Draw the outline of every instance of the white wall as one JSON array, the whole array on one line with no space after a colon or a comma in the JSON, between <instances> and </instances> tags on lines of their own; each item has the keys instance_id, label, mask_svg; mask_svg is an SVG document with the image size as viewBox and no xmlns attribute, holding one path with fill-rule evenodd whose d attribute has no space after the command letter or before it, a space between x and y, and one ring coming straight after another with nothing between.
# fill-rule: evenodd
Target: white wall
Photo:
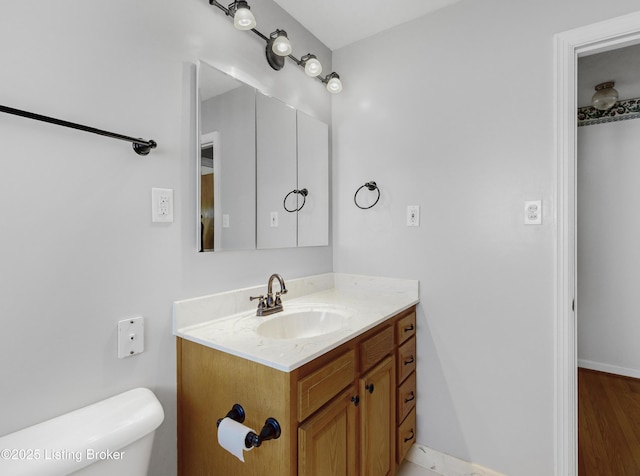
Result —
<instances>
[{"instance_id":1,"label":"white wall","mask_svg":"<svg viewBox=\"0 0 640 476\"><path fill-rule=\"evenodd\" d=\"M578 327L578 356L581 366L640 377L640 348L636 339L640 332L640 322L637 311L637 284L640 280L640 247L640 227L638 223L638 206L640 199L638 150L640 150L640 120L621 121L578 128Z\"/></svg>"},{"instance_id":2,"label":"white wall","mask_svg":"<svg viewBox=\"0 0 640 476\"><path fill-rule=\"evenodd\" d=\"M422 297L418 315L418 442L510 475L527 476L554 474L554 309L555 249L554 66L553 34L637 10L636 0L603 4L595 0L516 2L509 0L463 1L448 8L334 52L334 66L344 80L344 90L333 102L334 271L419 278ZM367 212L355 208L352 197L356 189L368 180L376 180L383 193L379 204ZM524 200L543 199L543 225L523 226ZM405 227L406 205L421 205L420 228Z\"/></svg>"},{"instance_id":3,"label":"white wall","mask_svg":"<svg viewBox=\"0 0 640 476\"><path fill-rule=\"evenodd\" d=\"M158 141L159 146L146 158L138 157L127 143L1 113L0 206L3 219L0 234L0 307L2 342L0 349L0 436L137 386L149 386L162 402L167 417L157 435L151 472L155 476L176 474L175 345L171 330L171 307L174 300L266 282L269 275L277 271L287 278L331 271L331 247L270 251L196 253L194 135L189 103L193 98L193 64L199 57L242 76L244 80L328 122L331 102L322 84L305 76L303 71L289 63L280 73L270 69L264 58L264 42L250 33L234 31L231 22L204 0L112 0L107 2L62 0L55 2L25 0L3 3L0 9L0 57L3 65L0 104ZM298 56L313 50L330 69L330 52L268 0L251 7L267 34L278 26L288 30ZM116 321L138 315L146 318L146 352L121 361L116 358ZM150 223L150 188L174 188L176 213L173 224Z\"/></svg>"}]
</instances>

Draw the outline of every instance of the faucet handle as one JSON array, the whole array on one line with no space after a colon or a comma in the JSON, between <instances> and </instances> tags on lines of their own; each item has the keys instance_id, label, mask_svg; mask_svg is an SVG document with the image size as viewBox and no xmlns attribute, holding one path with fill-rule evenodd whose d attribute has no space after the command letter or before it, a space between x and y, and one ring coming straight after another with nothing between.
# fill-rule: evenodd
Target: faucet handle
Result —
<instances>
[{"instance_id":1,"label":"faucet handle","mask_svg":"<svg viewBox=\"0 0 640 476\"><path fill-rule=\"evenodd\" d=\"M257 317L258 316L262 316L264 311L267 306L265 302L265 297L264 295L260 295L258 296L250 296L250 301L252 301L258 299L259 301L256 312Z\"/></svg>"}]
</instances>

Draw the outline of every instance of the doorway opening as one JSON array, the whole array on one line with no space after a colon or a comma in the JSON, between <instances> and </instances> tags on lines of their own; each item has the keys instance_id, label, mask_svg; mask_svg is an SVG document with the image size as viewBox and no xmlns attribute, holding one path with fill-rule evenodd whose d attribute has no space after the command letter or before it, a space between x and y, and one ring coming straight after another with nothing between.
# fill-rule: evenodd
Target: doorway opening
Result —
<instances>
[{"instance_id":1,"label":"doorway opening","mask_svg":"<svg viewBox=\"0 0 640 476\"><path fill-rule=\"evenodd\" d=\"M577 476L577 330L576 319L579 303L574 302L576 295L577 266L576 257L576 233L577 113L576 91L577 87L577 60L579 56L608 51L640 42L640 12L558 34L555 38L556 68L556 96L557 222L556 330L555 334L556 390L555 416L556 424L556 476Z\"/></svg>"},{"instance_id":2,"label":"doorway opening","mask_svg":"<svg viewBox=\"0 0 640 476\"><path fill-rule=\"evenodd\" d=\"M640 199L638 149L640 145L640 113L635 113L640 93L640 43L600 53L579 56L578 60L577 205L577 256L576 299L580 305L577 317L578 397L578 475L605 475L640 474L640 463L634 451L640 446L640 433L635 432L640 416L640 379L640 351L636 337L640 332L640 322L637 318L637 283L640 279L640 250L637 246L640 234L634 219ZM595 94L604 102L595 109L592 97L597 90L605 92ZM614 82L615 91L602 88L603 82Z\"/></svg>"}]
</instances>

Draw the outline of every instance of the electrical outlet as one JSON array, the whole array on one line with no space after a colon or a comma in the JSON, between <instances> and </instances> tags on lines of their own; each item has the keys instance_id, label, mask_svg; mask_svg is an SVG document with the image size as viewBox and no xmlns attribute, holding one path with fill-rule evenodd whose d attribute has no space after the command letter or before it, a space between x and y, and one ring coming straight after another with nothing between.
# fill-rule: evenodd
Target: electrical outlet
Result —
<instances>
[{"instance_id":1,"label":"electrical outlet","mask_svg":"<svg viewBox=\"0 0 640 476\"><path fill-rule=\"evenodd\" d=\"M419 222L420 208L418 205L411 205L407 207L407 221L406 225L409 226L415 226L415 227L419 226Z\"/></svg>"},{"instance_id":2,"label":"electrical outlet","mask_svg":"<svg viewBox=\"0 0 640 476\"><path fill-rule=\"evenodd\" d=\"M125 358L144 352L144 317L134 317L136 318L125 319L118 322L118 358Z\"/></svg>"},{"instance_id":3,"label":"electrical outlet","mask_svg":"<svg viewBox=\"0 0 640 476\"><path fill-rule=\"evenodd\" d=\"M230 225L229 220L229 214L223 214L222 217L222 227L225 228L229 228Z\"/></svg>"},{"instance_id":4,"label":"electrical outlet","mask_svg":"<svg viewBox=\"0 0 640 476\"><path fill-rule=\"evenodd\" d=\"M534 201L525 201L524 212L524 225L538 225L542 224L542 200L536 200Z\"/></svg>"},{"instance_id":5,"label":"electrical outlet","mask_svg":"<svg viewBox=\"0 0 640 476\"><path fill-rule=\"evenodd\" d=\"M152 188L152 222L173 222L173 189Z\"/></svg>"}]
</instances>

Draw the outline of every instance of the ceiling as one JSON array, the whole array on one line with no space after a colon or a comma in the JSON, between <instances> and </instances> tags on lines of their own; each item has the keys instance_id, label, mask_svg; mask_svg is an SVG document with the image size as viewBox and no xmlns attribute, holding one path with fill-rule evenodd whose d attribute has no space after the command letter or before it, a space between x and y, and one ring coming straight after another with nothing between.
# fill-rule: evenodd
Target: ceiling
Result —
<instances>
[{"instance_id":1,"label":"ceiling","mask_svg":"<svg viewBox=\"0 0 640 476\"><path fill-rule=\"evenodd\" d=\"M456 3L461 0L403 0L402 2L386 0L274 0L278 4L330 49L335 50L352 43L452 4Z\"/></svg>"},{"instance_id":2,"label":"ceiling","mask_svg":"<svg viewBox=\"0 0 640 476\"><path fill-rule=\"evenodd\" d=\"M600 83L608 81L615 81L615 88L619 93L619 100L633 99L640 97L640 45L634 45L579 58L578 63L578 107L589 106L591 98L595 92L595 86Z\"/></svg>"},{"instance_id":3,"label":"ceiling","mask_svg":"<svg viewBox=\"0 0 640 476\"><path fill-rule=\"evenodd\" d=\"M330 49L335 50L411 20L459 2L461 0L405 0L401 2L384 0L273 0L278 4ZM588 106L597 84L607 81L614 80L621 99L640 98L640 45L634 45L578 58L578 107Z\"/></svg>"}]
</instances>

